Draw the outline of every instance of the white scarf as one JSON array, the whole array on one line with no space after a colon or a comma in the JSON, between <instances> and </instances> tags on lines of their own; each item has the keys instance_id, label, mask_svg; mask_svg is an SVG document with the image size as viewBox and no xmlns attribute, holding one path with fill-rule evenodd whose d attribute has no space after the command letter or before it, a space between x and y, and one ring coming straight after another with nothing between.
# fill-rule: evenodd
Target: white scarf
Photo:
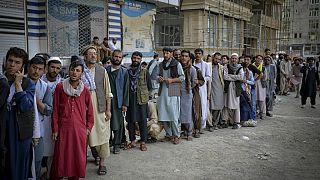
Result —
<instances>
[{"instance_id":1,"label":"white scarf","mask_svg":"<svg viewBox=\"0 0 320 180\"><path fill-rule=\"evenodd\" d=\"M71 78L67 78L66 80L62 82L63 86L63 89L66 94L70 96L80 96L80 95L82 92L84 88L84 83L80 80L79 79L79 84L75 90L71 85L69 81L70 79Z\"/></svg>"}]
</instances>

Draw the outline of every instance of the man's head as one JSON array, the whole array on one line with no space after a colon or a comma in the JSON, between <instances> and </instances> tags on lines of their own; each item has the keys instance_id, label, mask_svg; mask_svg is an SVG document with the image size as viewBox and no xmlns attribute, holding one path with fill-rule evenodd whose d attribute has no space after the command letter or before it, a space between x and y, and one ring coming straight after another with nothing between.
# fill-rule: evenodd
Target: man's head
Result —
<instances>
[{"instance_id":1,"label":"man's head","mask_svg":"<svg viewBox=\"0 0 320 180\"><path fill-rule=\"evenodd\" d=\"M46 65L45 59L39 56L37 56L33 57L29 62L28 67L28 75L33 81L37 81L43 74L45 69L45 65Z\"/></svg>"},{"instance_id":2,"label":"man's head","mask_svg":"<svg viewBox=\"0 0 320 180\"><path fill-rule=\"evenodd\" d=\"M229 63L229 57L226 55L222 55L221 58L221 64L224 65Z\"/></svg>"},{"instance_id":3,"label":"man's head","mask_svg":"<svg viewBox=\"0 0 320 180\"><path fill-rule=\"evenodd\" d=\"M272 60L272 57L270 56L265 56L264 59L264 64L266 65L270 65Z\"/></svg>"},{"instance_id":4,"label":"man's head","mask_svg":"<svg viewBox=\"0 0 320 180\"><path fill-rule=\"evenodd\" d=\"M215 65L219 65L217 64L221 62L221 57L222 57L221 53L217 52L213 54L212 63Z\"/></svg>"},{"instance_id":5,"label":"man's head","mask_svg":"<svg viewBox=\"0 0 320 180\"><path fill-rule=\"evenodd\" d=\"M255 59L255 63L257 67L258 66L262 63L263 63L263 56L261 55L257 55Z\"/></svg>"},{"instance_id":6,"label":"man's head","mask_svg":"<svg viewBox=\"0 0 320 180\"><path fill-rule=\"evenodd\" d=\"M121 51L119 50L115 50L112 52L112 56L111 63L116 66L117 66L121 65L123 56Z\"/></svg>"},{"instance_id":7,"label":"man's head","mask_svg":"<svg viewBox=\"0 0 320 180\"><path fill-rule=\"evenodd\" d=\"M314 57L308 57L307 60L307 62L310 67L314 65L315 59Z\"/></svg>"},{"instance_id":8,"label":"man's head","mask_svg":"<svg viewBox=\"0 0 320 180\"><path fill-rule=\"evenodd\" d=\"M103 40L103 44L108 44L108 38L106 36Z\"/></svg>"},{"instance_id":9,"label":"man's head","mask_svg":"<svg viewBox=\"0 0 320 180\"><path fill-rule=\"evenodd\" d=\"M79 61L75 61L71 63L69 67L69 77L71 82L74 82L79 81L82 75L84 69L83 64Z\"/></svg>"},{"instance_id":10,"label":"man's head","mask_svg":"<svg viewBox=\"0 0 320 180\"><path fill-rule=\"evenodd\" d=\"M173 53L171 52L173 52L171 48L166 47L164 48L163 48L162 52L163 50L163 56L164 60L168 60L172 58Z\"/></svg>"},{"instance_id":11,"label":"man's head","mask_svg":"<svg viewBox=\"0 0 320 180\"><path fill-rule=\"evenodd\" d=\"M201 48L197 48L197 50L196 48L194 52L195 54L195 59L199 61L200 60L202 59L203 55L203 50Z\"/></svg>"},{"instance_id":12,"label":"man's head","mask_svg":"<svg viewBox=\"0 0 320 180\"><path fill-rule=\"evenodd\" d=\"M188 65L190 62L191 64L191 56L190 58L191 54L190 51L184 50L182 50L181 53L181 57L180 61L183 66Z\"/></svg>"},{"instance_id":13,"label":"man's head","mask_svg":"<svg viewBox=\"0 0 320 180\"><path fill-rule=\"evenodd\" d=\"M301 58L296 57L292 60L294 60L294 64L296 65L300 65L300 60Z\"/></svg>"},{"instance_id":14,"label":"man's head","mask_svg":"<svg viewBox=\"0 0 320 180\"><path fill-rule=\"evenodd\" d=\"M242 64L244 61L244 56L240 56L239 58L239 62L237 63Z\"/></svg>"},{"instance_id":15,"label":"man's head","mask_svg":"<svg viewBox=\"0 0 320 180\"><path fill-rule=\"evenodd\" d=\"M153 58L154 59L159 60L159 56L158 53L154 53Z\"/></svg>"},{"instance_id":16,"label":"man's head","mask_svg":"<svg viewBox=\"0 0 320 180\"><path fill-rule=\"evenodd\" d=\"M93 46L88 46L84 48L83 53L84 59L87 64L95 64L97 61L97 49Z\"/></svg>"},{"instance_id":17,"label":"man's head","mask_svg":"<svg viewBox=\"0 0 320 180\"><path fill-rule=\"evenodd\" d=\"M52 57L48 60L47 71L48 69L47 73L47 77L48 76L53 79L57 77L60 72L62 67L62 63L59 57ZM74 62L73 60L72 62Z\"/></svg>"},{"instance_id":18,"label":"man's head","mask_svg":"<svg viewBox=\"0 0 320 180\"><path fill-rule=\"evenodd\" d=\"M138 67L140 64L142 60L142 53L138 51L136 51L132 53L131 59L132 63L131 66L136 67Z\"/></svg>"},{"instance_id":19,"label":"man's head","mask_svg":"<svg viewBox=\"0 0 320 180\"><path fill-rule=\"evenodd\" d=\"M96 35L94 38L93 36L93 44L98 45L99 43L99 39Z\"/></svg>"},{"instance_id":20,"label":"man's head","mask_svg":"<svg viewBox=\"0 0 320 180\"><path fill-rule=\"evenodd\" d=\"M249 55L245 55L244 58L244 60L242 64L243 66L248 67L251 63L251 56Z\"/></svg>"},{"instance_id":21,"label":"man's head","mask_svg":"<svg viewBox=\"0 0 320 180\"><path fill-rule=\"evenodd\" d=\"M239 55L237 53L233 53L231 56L230 60L230 64L237 64L238 63Z\"/></svg>"},{"instance_id":22,"label":"man's head","mask_svg":"<svg viewBox=\"0 0 320 180\"><path fill-rule=\"evenodd\" d=\"M9 49L6 55L5 68L6 74L10 76L15 76L13 75L19 71L21 72L23 71L23 67L28 61L28 55L25 50L15 47L13 47Z\"/></svg>"},{"instance_id":23,"label":"man's head","mask_svg":"<svg viewBox=\"0 0 320 180\"><path fill-rule=\"evenodd\" d=\"M284 59L284 55L283 54L279 54L279 59L282 60Z\"/></svg>"},{"instance_id":24,"label":"man's head","mask_svg":"<svg viewBox=\"0 0 320 180\"><path fill-rule=\"evenodd\" d=\"M206 57L206 62L211 63L212 61L212 57L209 53Z\"/></svg>"},{"instance_id":25,"label":"man's head","mask_svg":"<svg viewBox=\"0 0 320 180\"><path fill-rule=\"evenodd\" d=\"M181 59L181 50L179 49L174 49L173 52L173 56L176 60L180 61Z\"/></svg>"},{"instance_id":26,"label":"man's head","mask_svg":"<svg viewBox=\"0 0 320 180\"><path fill-rule=\"evenodd\" d=\"M267 48L265 50L265 55L271 55L271 50Z\"/></svg>"}]
</instances>

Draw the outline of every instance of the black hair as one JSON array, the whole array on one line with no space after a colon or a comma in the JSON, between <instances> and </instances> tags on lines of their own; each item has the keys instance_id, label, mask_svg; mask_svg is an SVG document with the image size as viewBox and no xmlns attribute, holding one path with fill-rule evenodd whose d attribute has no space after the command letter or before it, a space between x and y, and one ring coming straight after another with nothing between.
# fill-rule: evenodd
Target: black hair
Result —
<instances>
[{"instance_id":1,"label":"black hair","mask_svg":"<svg viewBox=\"0 0 320 180\"><path fill-rule=\"evenodd\" d=\"M57 64L61 64L61 62L57 60L53 60L49 61L47 65L48 65L48 68L52 63ZM72 61L71 60L71 62L72 62Z\"/></svg>"},{"instance_id":2,"label":"black hair","mask_svg":"<svg viewBox=\"0 0 320 180\"><path fill-rule=\"evenodd\" d=\"M140 64L142 65L148 65L147 62L146 63L145 61Z\"/></svg>"},{"instance_id":3,"label":"black hair","mask_svg":"<svg viewBox=\"0 0 320 180\"><path fill-rule=\"evenodd\" d=\"M9 56L13 56L17 58L21 58L23 61L23 65L27 64L28 60L29 57L27 52L24 50L20 48L16 47L11 47L7 52L6 57L6 61L8 60Z\"/></svg>"},{"instance_id":4,"label":"black hair","mask_svg":"<svg viewBox=\"0 0 320 180\"><path fill-rule=\"evenodd\" d=\"M108 38L106 36L103 40L106 41L104 40L108 40Z\"/></svg>"},{"instance_id":5,"label":"black hair","mask_svg":"<svg viewBox=\"0 0 320 180\"><path fill-rule=\"evenodd\" d=\"M69 67L69 71L72 69L77 67L80 66L82 67L82 73L84 70L84 66L82 62L78 60L77 61L73 61L70 65Z\"/></svg>"},{"instance_id":6,"label":"black hair","mask_svg":"<svg viewBox=\"0 0 320 180\"><path fill-rule=\"evenodd\" d=\"M228 60L229 60L229 56L227 55L222 55L221 58L227 57L225 58Z\"/></svg>"},{"instance_id":7,"label":"black hair","mask_svg":"<svg viewBox=\"0 0 320 180\"><path fill-rule=\"evenodd\" d=\"M314 61L315 63L315 58L313 57L307 57L307 62Z\"/></svg>"},{"instance_id":8,"label":"black hair","mask_svg":"<svg viewBox=\"0 0 320 180\"><path fill-rule=\"evenodd\" d=\"M252 57L251 55L250 55L244 55L244 58L250 58L251 61Z\"/></svg>"},{"instance_id":9,"label":"black hair","mask_svg":"<svg viewBox=\"0 0 320 180\"><path fill-rule=\"evenodd\" d=\"M46 64L46 60L42 57L40 56L36 56L32 58L28 63L30 65L35 64L39 64L44 65L44 68Z\"/></svg>"},{"instance_id":10,"label":"black hair","mask_svg":"<svg viewBox=\"0 0 320 180\"><path fill-rule=\"evenodd\" d=\"M172 48L168 47L164 47L162 50L163 52L167 51L165 52L171 52L169 53L173 52Z\"/></svg>"},{"instance_id":11,"label":"black hair","mask_svg":"<svg viewBox=\"0 0 320 180\"><path fill-rule=\"evenodd\" d=\"M122 53L122 51L117 49L115 49L112 53L112 57L117 53Z\"/></svg>"},{"instance_id":12,"label":"black hair","mask_svg":"<svg viewBox=\"0 0 320 180\"><path fill-rule=\"evenodd\" d=\"M111 57L109 56L105 57L104 57L102 61L101 60L102 64L105 64L109 61L111 61Z\"/></svg>"},{"instance_id":13,"label":"black hair","mask_svg":"<svg viewBox=\"0 0 320 180\"><path fill-rule=\"evenodd\" d=\"M221 53L219 52L215 52L213 55L213 57L217 56L221 56Z\"/></svg>"},{"instance_id":14,"label":"black hair","mask_svg":"<svg viewBox=\"0 0 320 180\"><path fill-rule=\"evenodd\" d=\"M176 51L182 51L179 49L175 49L174 48L173 53Z\"/></svg>"},{"instance_id":15,"label":"black hair","mask_svg":"<svg viewBox=\"0 0 320 180\"><path fill-rule=\"evenodd\" d=\"M93 40L98 39L99 41L99 39L96 35L95 37L94 35Z\"/></svg>"},{"instance_id":16,"label":"black hair","mask_svg":"<svg viewBox=\"0 0 320 180\"><path fill-rule=\"evenodd\" d=\"M159 57L158 53L154 53L153 57L154 59L158 57Z\"/></svg>"},{"instance_id":17,"label":"black hair","mask_svg":"<svg viewBox=\"0 0 320 180\"><path fill-rule=\"evenodd\" d=\"M204 51L200 48L198 48L194 50L195 55L197 52L201 52L203 55Z\"/></svg>"},{"instance_id":18,"label":"black hair","mask_svg":"<svg viewBox=\"0 0 320 180\"><path fill-rule=\"evenodd\" d=\"M267 49L266 47L265 52L270 51L271 51L268 47Z\"/></svg>"},{"instance_id":19,"label":"black hair","mask_svg":"<svg viewBox=\"0 0 320 180\"><path fill-rule=\"evenodd\" d=\"M258 59L257 58L258 57L260 56L263 60L265 58L261 55L257 55L254 57L257 57L254 59Z\"/></svg>"},{"instance_id":20,"label":"black hair","mask_svg":"<svg viewBox=\"0 0 320 180\"><path fill-rule=\"evenodd\" d=\"M183 53L187 53L191 59L191 52L187 50L182 50L181 52L181 56Z\"/></svg>"},{"instance_id":21,"label":"black hair","mask_svg":"<svg viewBox=\"0 0 320 180\"><path fill-rule=\"evenodd\" d=\"M137 51L135 51L134 53L133 51L131 58L134 56L140 56L142 59L143 56L141 52Z\"/></svg>"},{"instance_id":22,"label":"black hair","mask_svg":"<svg viewBox=\"0 0 320 180\"><path fill-rule=\"evenodd\" d=\"M71 63L75 61L79 60L79 57L75 55L71 56L71 60L70 58Z\"/></svg>"}]
</instances>

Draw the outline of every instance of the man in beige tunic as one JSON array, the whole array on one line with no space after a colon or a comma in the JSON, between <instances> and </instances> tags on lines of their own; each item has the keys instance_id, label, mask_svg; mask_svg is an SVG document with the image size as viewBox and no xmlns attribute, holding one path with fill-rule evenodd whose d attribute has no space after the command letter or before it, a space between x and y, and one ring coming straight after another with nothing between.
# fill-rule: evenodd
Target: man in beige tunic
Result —
<instances>
[{"instance_id":1,"label":"man in beige tunic","mask_svg":"<svg viewBox=\"0 0 320 180\"><path fill-rule=\"evenodd\" d=\"M109 145L108 142L110 135L110 128L111 108L111 98L113 97L110 86L108 74L105 69L96 62L96 50L94 46L87 46L83 51L84 58L85 62L85 69L84 74L82 78L85 83L89 88L91 95L94 113L94 125L91 132L89 136L89 147L95 147L91 150L95 150L97 154L96 161L98 158L100 159L98 173L100 175L105 175L107 172L105 163L105 159L110 155Z\"/></svg>"}]
</instances>

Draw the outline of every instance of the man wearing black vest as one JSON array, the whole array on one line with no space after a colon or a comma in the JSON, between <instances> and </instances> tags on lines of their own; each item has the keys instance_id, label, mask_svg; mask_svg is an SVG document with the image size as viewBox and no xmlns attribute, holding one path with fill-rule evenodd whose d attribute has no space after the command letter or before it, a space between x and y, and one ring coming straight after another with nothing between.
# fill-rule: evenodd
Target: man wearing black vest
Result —
<instances>
[{"instance_id":1,"label":"man wearing black vest","mask_svg":"<svg viewBox=\"0 0 320 180\"><path fill-rule=\"evenodd\" d=\"M7 99L6 115L4 122L6 124L0 126L6 126L5 139L6 152L5 157L5 170L4 174L0 176L0 179L4 179L17 180L26 179L31 176L30 172L31 168L33 126L35 117L34 116L34 109L35 105L34 102L35 84L29 79L24 77L23 69L28 60L28 54L22 49L14 47L7 52L5 64L5 75L10 88L9 95Z\"/></svg>"},{"instance_id":2,"label":"man wearing black vest","mask_svg":"<svg viewBox=\"0 0 320 180\"><path fill-rule=\"evenodd\" d=\"M111 98L113 97L111 92L108 73L106 71L103 66L102 66L97 63L97 59L96 48L93 46L87 46L83 51L84 58L85 62L85 71L82 79L86 82L89 87L93 106L94 114L94 125L91 132L89 136L89 144L91 148L97 152L95 159L99 159L98 162L99 168L97 173L100 175L105 175L107 172L106 167L105 160L110 154L108 142L110 135L110 128L111 108Z\"/></svg>"},{"instance_id":3,"label":"man wearing black vest","mask_svg":"<svg viewBox=\"0 0 320 180\"><path fill-rule=\"evenodd\" d=\"M146 145L147 135L147 120L148 112L147 112L149 96L149 92L151 89L151 82L149 74L147 69L146 69L141 66L142 56L141 52L136 51L132 53L131 59L132 63L128 69L129 79L130 83L129 86L129 105L128 112L126 118L128 124L129 138L131 142L128 146L128 148L134 148L136 145L135 130L135 126L136 122L139 124L140 136L141 137L140 148L141 151L146 151L147 149Z\"/></svg>"}]
</instances>

